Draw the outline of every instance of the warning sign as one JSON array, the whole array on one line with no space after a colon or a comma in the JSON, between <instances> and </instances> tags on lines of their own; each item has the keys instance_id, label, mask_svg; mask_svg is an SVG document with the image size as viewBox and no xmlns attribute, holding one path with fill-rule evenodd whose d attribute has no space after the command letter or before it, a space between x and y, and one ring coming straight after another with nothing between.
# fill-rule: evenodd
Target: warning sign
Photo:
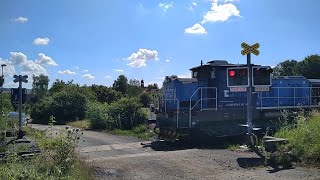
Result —
<instances>
[{"instance_id":1,"label":"warning sign","mask_svg":"<svg viewBox=\"0 0 320 180\"><path fill-rule=\"evenodd\" d=\"M247 90L247 88L245 87L231 87L230 90L230 92L246 92Z\"/></svg>"}]
</instances>

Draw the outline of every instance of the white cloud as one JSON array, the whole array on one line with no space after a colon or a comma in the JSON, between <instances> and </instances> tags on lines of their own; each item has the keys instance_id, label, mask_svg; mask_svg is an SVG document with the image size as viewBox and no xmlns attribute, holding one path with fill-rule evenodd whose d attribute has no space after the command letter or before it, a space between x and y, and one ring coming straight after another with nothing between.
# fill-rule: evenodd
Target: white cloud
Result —
<instances>
[{"instance_id":1,"label":"white cloud","mask_svg":"<svg viewBox=\"0 0 320 180\"><path fill-rule=\"evenodd\" d=\"M16 87L18 83L12 83L13 79L13 75L17 75L19 74L23 75L27 75L29 76L28 80L29 80L27 87L29 86L30 88L30 83L32 83L32 75L36 75L37 76L41 74L48 75L47 69L41 64L38 63L39 60L32 60L28 59L26 55L21 52L10 52L10 56L8 59L4 60L0 58L0 64L4 64L8 65L3 68L4 71L5 81L4 87ZM42 62L47 62L48 64L47 60ZM50 65L50 60L49 63Z\"/></svg>"},{"instance_id":2,"label":"white cloud","mask_svg":"<svg viewBox=\"0 0 320 180\"><path fill-rule=\"evenodd\" d=\"M114 71L119 72L124 72L124 70L120 69L114 69Z\"/></svg>"},{"instance_id":3,"label":"white cloud","mask_svg":"<svg viewBox=\"0 0 320 180\"><path fill-rule=\"evenodd\" d=\"M3 67L3 74L5 78L5 83L8 82L7 80L9 76L11 79L13 76L14 74L15 76L16 71L14 66L12 62L7 60L2 60L0 57L0 64L4 64L7 65Z\"/></svg>"},{"instance_id":4,"label":"white cloud","mask_svg":"<svg viewBox=\"0 0 320 180\"><path fill-rule=\"evenodd\" d=\"M132 54L126 59L130 61L127 65L133 67L138 68L146 66L146 61L149 60L158 60L158 52L156 50L140 49L135 53Z\"/></svg>"},{"instance_id":5,"label":"white cloud","mask_svg":"<svg viewBox=\"0 0 320 180\"><path fill-rule=\"evenodd\" d=\"M196 2L192 2L191 4L187 9L192 12L194 12L194 8L197 7L197 3Z\"/></svg>"},{"instance_id":6,"label":"white cloud","mask_svg":"<svg viewBox=\"0 0 320 180\"><path fill-rule=\"evenodd\" d=\"M169 3L159 3L158 6L165 12L167 12L168 9L173 7L173 4L175 3L171 2Z\"/></svg>"},{"instance_id":7,"label":"white cloud","mask_svg":"<svg viewBox=\"0 0 320 180\"><path fill-rule=\"evenodd\" d=\"M48 45L48 44L50 41L50 39L46 37L44 38L36 38L33 42L33 44L38 45Z\"/></svg>"},{"instance_id":8,"label":"white cloud","mask_svg":"<svg viewBox=\"0 0 320 180\"><path fill-rule=\"evenodd\" d=\"M109 79L110 78L112 77L110 76L105 76L105 78Z\"/></svg>"},{"instance_id":9,"label":"white cloud","mask_svg":"<svg viewBox=\"0 0 320 180\"><path fill-rule=\"evenodd\" d=\"M185 33L194 34L206 34L207 32L205 28L201 25L197 23L195 24L191 27L185 29Z\"/></svg>"},{"instance_id":10,"label":"white cloud","mask_svg":"<svg viewBox=\"0 0 320 180\"><path fill-rule=\"evenodd\" d=\"M237 16L240 17L240 12L234 4L230 3L218 5L218 0L213 0L211 4L211 10L206 13L201 23L203 24L209 22L215 22L219 21L223 22L227 20L231 17L233 16ZM229 1L224 1L227 2Z\"/></svg>"},{"instance_id":11,"label":"white cloud","mask_svg":"<svg viewBox=\"0 0 320 180\"><path fill-rule=\"evenodd\" d=\"M234 2L238 2L240 0L223 0L224 3L228 3L229 2L233 3Z\"/></svg>"},{"instance_id":12,"label":"white cloud","mask_svg":"<svg viewBox=\"0 0 320 180\"><path fill-rule=\"evenodd\" d=\"M33 74L37 76L41 74L47 75L47 70L39 64L38 64L35 62L31 60L26 61L24 64L21 65L22 70L22 74Z\"/></svg>"},{"instance_id":13,"label":"white cloud","mask_svg":"<svg viewBox=\"0 0 320 180\"><path fill-rule=\"evenodd\" d=\"M19 17L14 19L14 22L18 22L23 23L28 22L28 18L24 17L20 17L22 16Z\"/></svg>"},{"instance_id":14,"label":"white cloud","mask_svg":"<svg viewBox=\"0 0 320 180\"><path fill-rule=\"evenodd\" d=\"M79 66L74 66L74 69L79 70L80 69Z\"/></svg>"},{"instance_id":15,"label":"white cloud","mask_svg":"<svg viewBox=\"0 0 320 180\"><path fill-rule=\"evenodd\" d=\"M167 62L168 62L172 61L169 59L164 60Z\"/></svg>"},{"instance_id":16,"label":"white cloud","mask_svg":"<svg viewBox=\"0 0 320 180\"><path fill-rule=\"evenodd\" d=\"M90 74L86 74L82 76L84 79L94 79L95 77Z\"/></svg>"},{"instance_id":17,"label":"white cloud","mask_svg":"<svg viewBox=\"0 0 320 180\"><path fill-rule=\"evenodd\" d=\"M178 75L177 74L178 78L191 78L191 72L189 72L187 73L182 74Z\"/></svg>"},{"instance_id":18,"label":"white cloud","mask_svg":"<svg viewBox=\"0 0 320 180\"><path fill-rule=\"evenodd\" d=\"M75 72L71 71L68 69L63 71L58 71L59 74L70 75L77 74Z\"/></svg>"},{"instance_id":19,"label":"white cloud","mask_svg":"<svg viewBox=\"0 0 320 180\"><path fill-rule=\"evenodd\" d=\"M24 54L20 52L10 52L11 58L10 56L10 61L15 65L19 65L25 63L27 60L27 56Z\"/></svg>"},{"instance_id":20,"label":"white cloud","mask_svg":"<svg viewBox=\"0 0 320 180\"><path fill-rule=\"evenodd\" d=\"M90 70L83 70L83 72L88 72Z\"/></svg>"},{"instance_id":21,"label":"white cloud","mask_svg":"<svg viewBox=\"0 0 320 180\"><path fill-rule=\"evenodd\" d=\"M39 64L53 66L58 66L58 65L51 57L44 55L46 54L40 53L38 54L39 58L35 61Z\"/></svg>"},{"instance_id":22,"label":"white cloud","mask_svg":"<svg viewBox=\"0 0 320 180\"><path fill-rule=\"evenodd\" d=\"M20 52L10 52L11 57L9 58L9 62L13 64L11 65L16 65L21 67L22 72L19 73L28 74L35 74L33 75L47 74L47 70L41 65L44 64L52 65L56 64L51 58L46 56L42 53L39 54L39 59L34 61L28 59L26 55ZM39 61L41 62L43 63L39 63Z\"/></svg>"}]
</instances>

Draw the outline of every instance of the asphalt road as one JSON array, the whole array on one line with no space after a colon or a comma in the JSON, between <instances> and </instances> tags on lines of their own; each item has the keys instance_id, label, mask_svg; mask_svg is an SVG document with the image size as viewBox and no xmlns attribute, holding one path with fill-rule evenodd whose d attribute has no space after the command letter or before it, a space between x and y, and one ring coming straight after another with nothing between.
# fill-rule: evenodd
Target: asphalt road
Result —
<instances>
[{"instance_id":1,"label":"asphalt road","mask_svg":"<svg viewBox=\"0 0 320 180\"><path fill-rule=\"evenodd\" d=\"M90 131L84 131L83 135L81 138L83 142L80 143L79 152L95 170L96 179L176 179L246 179L281 179L285 180L290 179L320 179L320 170L315 168L297 167L290 169L281 170L263 166L263 161L256 153L245 151L231 151L224 149L207 149L187 148L180 146L173 146L165 144L161 142L152 143L143 141L139 139L125 136L118 136L102 133ZM31 125L35 128L45 130L49 126L39 125ZM62 129L65 129L66 126L54 126L57 132Z\"/></svg>"}]
</instances>

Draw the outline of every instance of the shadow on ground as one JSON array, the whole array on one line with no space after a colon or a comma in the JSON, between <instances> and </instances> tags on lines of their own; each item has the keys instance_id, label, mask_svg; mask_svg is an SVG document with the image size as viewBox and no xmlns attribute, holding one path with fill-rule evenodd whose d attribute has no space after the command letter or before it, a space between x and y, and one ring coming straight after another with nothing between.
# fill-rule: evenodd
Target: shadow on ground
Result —
<instances>
[{"instance_id":1,"label":"shadow on ground","mask_svg":"<svg viewBox=\"0 0 320 180\"><path fill-rule=\"evenodd\" d=\"M264 166L264 159L262 158L238 158L237 161L239 166L243 168L248 168L259 167Z\"/></svg>"},{"instance_id":2,"label":"shadow on ground","mask_svg":"<svg viewBox=\"0 0 320 180\"><path fill-rule=\"evenodd\" d=\"M178 140L173 143L169 142L161 141L154 141L150 143L146 144L142 144L144 148L145 147L151 147L153 150L158 151L173 151L198 148L196 149L227 149L230 145L241 144L244 142L240 141L235 141L234 139L226 138L214 138L210 139L201 139L201 141L194 141Z\"/></svg>"}]
</instances>

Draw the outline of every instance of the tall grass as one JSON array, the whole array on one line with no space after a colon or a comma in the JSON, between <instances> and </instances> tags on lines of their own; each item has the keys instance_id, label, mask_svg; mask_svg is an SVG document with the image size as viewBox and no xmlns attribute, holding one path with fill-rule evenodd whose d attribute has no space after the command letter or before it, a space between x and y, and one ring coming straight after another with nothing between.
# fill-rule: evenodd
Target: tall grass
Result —
<instances>
[{"instance_id":1,"label":"tall grass","mask_svg":"<svg viewBox=\"0 0 320 180\"><path fill-rule=\"evenodd\" d=\"M16 180L15 179L27 180L31 179L36 180L48 179L49 180L58 179L79 180L77 179L89 180L94 179L93 176L91 167L77 154L76 149L79 138L82 134L79 130L73 130L63 131L58 134L60 135L48 137L45 132L25 127L26 132L28 137L32 137L36 140L42 153L29 160L22 160L16 153L23 150L24 146L17 146L17 148L8 148L7 152L9 155L6 161L0 162L0 179Z\"/></svg>"},{"instance_id":2,"label":"tall grass","mask_svg":"<svg viewBox=\"0 0 320 180\"><path fill-rule=\"evenodd\" d=\"M155 135L153 131L151 133L150 130L146 125L142 124L135 127L131 130L121 130L117 129L110 132L113 134L127 136L131 136L139 138L145 140L149 140Z\"/></svg>"},{"instance_id":3,"label":"tall grass","mask_svg":"<svg viewBox=\"0 0 320 180\"><path fill-rule=\"evenodd\" d=\"M67 125L70 126L82 129L90 129L91 125L90 120L86 119L77 121L69 122L68 121Z\"/></svg>"},{"instance_id":4,"label":"tall grass","mask_svg":"<svg viewBox=\"0 0 320 180\"><path fill-rule=\"evenodd\" d=\"M290 150L292 153L302 161L315 163L320 164L320 112L315 110L307 114L301 114L297 116L292 124L289 124L281 128L275 135L276 137L287 138L289 142L286 149Z\"/></svg>"}]
</instances>

